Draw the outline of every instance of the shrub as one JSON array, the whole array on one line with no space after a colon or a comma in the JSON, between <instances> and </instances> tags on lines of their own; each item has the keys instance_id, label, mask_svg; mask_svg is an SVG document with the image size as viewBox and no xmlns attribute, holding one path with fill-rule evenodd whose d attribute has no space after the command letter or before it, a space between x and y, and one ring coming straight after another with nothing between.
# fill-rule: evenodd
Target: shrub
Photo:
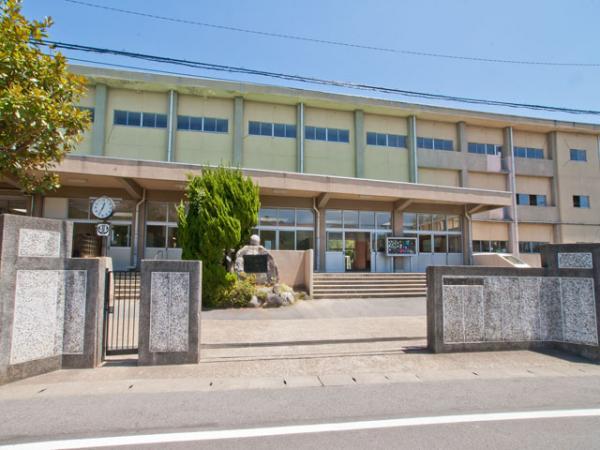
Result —
<instances>
[{"instance_id":1,"label":"shrub","mask_svg":"<svg viewBox=\"0 0 600 450\"><path fill-rule=\"evenodd\" d=\"M238 279L229 287L223 290L220 297L217 302L220 307L230 307L239 308L248 306L253 296L256 295L256 287L254 278L247 278L245 279Z\"/></svg>"}]
</instances>

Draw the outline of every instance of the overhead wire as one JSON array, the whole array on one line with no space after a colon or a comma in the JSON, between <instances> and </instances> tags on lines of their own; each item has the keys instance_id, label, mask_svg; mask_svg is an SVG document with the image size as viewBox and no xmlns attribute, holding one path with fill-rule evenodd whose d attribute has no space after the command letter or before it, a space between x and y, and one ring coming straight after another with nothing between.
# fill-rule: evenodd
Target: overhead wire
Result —
<instances>
[{"instance_id":1,"label":"overhead wire","mask_svg":"<svg viewBox=\"0 0 600 450\"><path fill-rule=\"evenodd\" d=\"M314 77L282 73L235 66L194 61L141 53L69 43L44 39L45 40L31 40L33 44L66 50L77 51L108 55L120 56L154 62L207 70L234 73L239 73L311 84L345 88L433 100L438 100L492 106L499 106L513 108L521 108L573 114L600 115L600 111L534 104L512 102L429 93L368 84L334 80L330 80Z\"/></svg>"}]
</instances>

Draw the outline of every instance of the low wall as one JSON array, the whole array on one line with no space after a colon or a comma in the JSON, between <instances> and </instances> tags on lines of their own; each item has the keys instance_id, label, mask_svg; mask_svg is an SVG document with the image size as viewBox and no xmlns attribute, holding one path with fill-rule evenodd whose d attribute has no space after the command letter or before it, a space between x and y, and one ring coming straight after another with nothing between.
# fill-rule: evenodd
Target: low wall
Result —
<instances>
[{"instance_id":1,"label":"low wall","mask_svg":"<svg viewBox=\"0 0 600 450\"><path fill-rule=\"evenodd\" d=\"M542 268L518 268L462 266L428 267L427 272L428 291L427 308L428 332L428 347L435 352L497 350L557 347L589 358L600 359L600 350L598 338L600 331L600 244L565 244L544 246L542 250Z\"/></svg>"},{"instance_id":2,"label":"low wall","mask_svg":"<svg viewBox=\"0 0 600 450\"><path fill-rule=\"evenodd\" d=\"M70 258L71 246L72 224L66 221L9 215L0 215L0 383L6 382L63 368L77 368L94 367L101 363L104 295L107 261L103 258L88 259Z\"/></svg>"},{"instance_id":3,"label":"low wall","mask_svg":"<svg viewBox=\"0 0 600 450\"><path fill-rule=\"evenodd\" d=\"M303 290L312 295L313 259L313 249L301 251L287 250L270 250L277 266L280 282L284 283L298 290Z\"/></svg>"},{"instance_id":4,"label":"low wall","mask_svg":"<svg viewBox=\"0 0 600 450\"><path fill-rule=\"evenodd\" d=\"M141 265L141 289L139 331L139 365L175 364L190 364L199 362L201 299L202 298L201 261L149 260L142 260Z\"/></svg>"}]
</instances>

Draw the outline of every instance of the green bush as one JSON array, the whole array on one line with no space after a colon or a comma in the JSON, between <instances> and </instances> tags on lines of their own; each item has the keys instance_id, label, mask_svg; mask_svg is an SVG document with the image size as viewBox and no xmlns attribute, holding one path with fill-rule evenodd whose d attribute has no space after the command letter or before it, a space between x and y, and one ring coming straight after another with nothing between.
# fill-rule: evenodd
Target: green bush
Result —
<instances>
[{"instance_id":1,"label":"green bush","mask_svg":"<svg viewBox=\"0 0 600 450\"><path fill-rule=\"evenodd\" d=\"M223 290L217 304L221 307L229 308L227 307L239 308L248 306L253 296L256 295L256 287L254 278L238 279L229 287Z\"/></svg>"},{"instance_id":2,"label":"green bush","mask_svg":"<svg viewBox=\"0 0 600 450\"><path fill-rule=\"evenodd\" d=\"M231 249L237 249L249 239L253 228L257 223L260 204L258 187L238 169L219 168L204 170L201 176L189 176L185 196L187 206L182 202L178 208L178 237L182 247L182 260L201 260L203 265L202 283L203 293L203 304L208 307L225 306L225 295L235 283L237 278L235 274L228 273L224 265L225 252Z\"/></svg>"}]
</instances>

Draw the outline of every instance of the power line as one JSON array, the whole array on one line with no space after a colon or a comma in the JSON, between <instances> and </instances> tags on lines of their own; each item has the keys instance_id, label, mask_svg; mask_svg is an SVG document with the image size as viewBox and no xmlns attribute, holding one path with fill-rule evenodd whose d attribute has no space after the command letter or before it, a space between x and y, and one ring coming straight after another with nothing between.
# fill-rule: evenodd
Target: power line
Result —
<instances>
[{"instance_id":1,"label":"power line","mask_svg":"<svg viewBox=\"0 0 600 450\"><path fill-rule=\"evenodd\" d=\"M315 38L305 36L271 32L216 24L172 17L101 5L79 0L63 0L68 3L115 12L143 17L152 19L216 29L251 34L262 36L308 42L374 51L424 57L442 58L446 59L478 62L523 65L562 67L600 67L600 63L559 62L545 61L518 60L495 58L473 57L461 55L454 55L375 46L355 43Z\"/></svg>"},{"instance_id":2,"label":"power line","mask_svg":"<svg viewBox=\"0 0 600 450\"><path fill-rule=\"evenodd\" d=\"M100 54L121 56L155 62L177 65L199 69L233 73L241 73L304 83L355 89L434 100L440 100L465 103L528 109L575 114L600 115L600 111L594 110L586 110L562 107L491 100L420 92L367 84L332 80L261 70L252 69L241 67L193 61L126 51L46 40L30 40L34 44L67 50L80 51Z\"/></svg>"}]
</instances>

